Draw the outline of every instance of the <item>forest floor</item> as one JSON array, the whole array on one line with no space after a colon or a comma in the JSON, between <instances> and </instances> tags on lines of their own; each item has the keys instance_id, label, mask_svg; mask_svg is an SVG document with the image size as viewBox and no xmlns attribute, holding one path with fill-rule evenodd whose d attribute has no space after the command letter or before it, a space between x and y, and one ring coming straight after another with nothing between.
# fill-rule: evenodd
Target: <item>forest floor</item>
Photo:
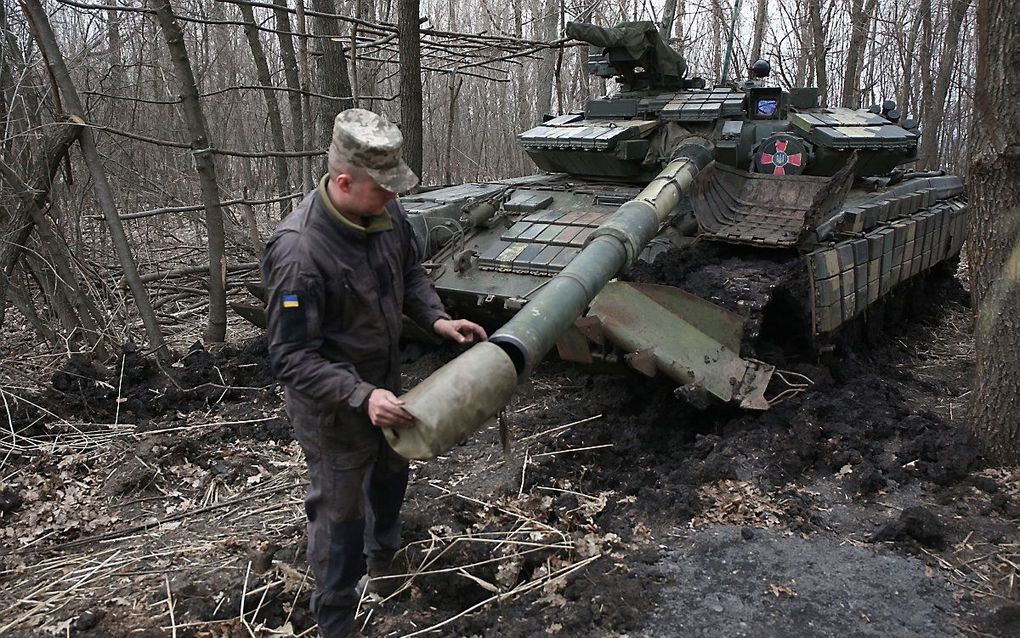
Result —
<instances>
[{"instance_id":1,"label":"forest floor","mask_svg":"<svg viewBox=\"0 0 1020 638\"><path fill-rule=\"evenodd\" d=\"M788 367L814 381L810 388L759 414L720 409L699 413L674 398L668 384L625 376L594 376L557 362L545 363L516 396L505 416L512 443L505 455L497 427L489 428L438 460L414 464L405 510L406 559L414 578L392 600L364 600L359 618L366 636L1020 636L1020 471L986 467L967 436L964 418L975 371L967 294L957 280L943 279L928 288L929 308L908 327L892 329L871 346ZM303 459L290 434L280 392L268 374L264 340L209 352L197 347L165 370L129 347L113 363L25 354L22 333L6 332L0 345L0 424L0 636L225 636L316 635L306 607L313 584L304 561ZM431 352L405 368L409 386L456 353L450 349Z\"/></svg>"}]
</instances>

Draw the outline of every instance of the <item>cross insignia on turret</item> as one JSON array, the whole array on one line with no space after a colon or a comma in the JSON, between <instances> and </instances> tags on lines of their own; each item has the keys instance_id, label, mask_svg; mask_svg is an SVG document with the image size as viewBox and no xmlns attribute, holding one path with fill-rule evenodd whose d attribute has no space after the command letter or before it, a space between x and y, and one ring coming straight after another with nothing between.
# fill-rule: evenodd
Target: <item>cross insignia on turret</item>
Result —
<instances>
[{"instance_id":1,"label":"cross insignia on turret","mask_svg":"<svg viewBox=\"0 0 1020 638\"><path fill-rule=\"evenodd\" d=\"M803 154L800 152L789 154L786 152L790 142L784 140L775 140L772 154L767 152L767 148L762 150L759 162L760 165L770 165L773 167L772 174L777 175L786 175L788 166L800 168L803 162Z\"/></svg>"}]
</instances>

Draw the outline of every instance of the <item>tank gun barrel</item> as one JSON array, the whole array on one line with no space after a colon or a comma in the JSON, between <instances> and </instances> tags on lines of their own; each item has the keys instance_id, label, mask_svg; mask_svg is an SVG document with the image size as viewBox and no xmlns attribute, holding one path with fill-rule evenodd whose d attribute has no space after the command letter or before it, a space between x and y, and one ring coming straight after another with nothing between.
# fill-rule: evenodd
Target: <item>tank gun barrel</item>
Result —
<instances>
[{"instance_id":1,"label":"tank gun barrel","mask_svg":"<svg viewBox=\"0 0 1020 638\"><path fill-rule=\"evenodd\" d=\"M636 258L643 248L656 234L665 220L692 186L697 173L711 161L711 143L701 138L688 138L673 154L671 161L634 199L623 204L614 215L592 233L589 243L558 275L554 277L506 324L492 336L491 340L509 354L522 380L530 374L534 367L555 344L560 335L582 314L588 305L605 285Z\"/></svg>"},{"instance_id":2,"label":"tank gun barrel","mask_svg":"<svg viewBox=\"0 0 1020 638\"><path fill-rule=\"evenodd\" d=\"M705 139L693 137L684 140L667 164L638 196L622 205L607 221L594 231L587 245L560 273L550 279L515 316L493 335L489 343L478 344L446 365L404 396L405 407L416 419L417 427L407 430L385 430L393 449L407 458L426 459L441 453L481 427L506 405L519 382L524 380L609 281L634 260L693 185L698 172L712 160L712 144Z\"/></svg>"},{"instance_id":3,"label":"tank gun barrel","mask_svg":"<svg viewBox=\"0 0 1020 638\"><path fill-rule=\"evenodd\" d=\"M622 45L624 40L622 32L618 29L588 23L576 22L567 22L565 29L565 33L568 37L580 40L596 46L605 47L618 46Z\"/></svg>"}]
</instances>

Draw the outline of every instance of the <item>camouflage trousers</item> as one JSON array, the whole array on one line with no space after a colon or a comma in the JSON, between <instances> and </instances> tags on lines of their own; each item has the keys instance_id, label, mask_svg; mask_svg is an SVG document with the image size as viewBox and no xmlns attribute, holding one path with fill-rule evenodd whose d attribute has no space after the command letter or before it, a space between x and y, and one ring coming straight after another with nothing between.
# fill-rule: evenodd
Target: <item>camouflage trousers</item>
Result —
<instances>
[{"instance_id":1,"label":"camouflage trousers","mask_svg":"<svg viewBox=\"0 0 1020 638\"><path fill-rule=\"evenodd\" d=\"M306 456L310 485L304 502L308 523L308 561L317 584L309 605L324 638L345 637L354 629L354 614L357 603L355 587L368 565L388 567L400 543L400 513L408 478L408 462L390 449L380 430L372 425L366 416L356 413L323 413L304 396L288 389L285 393L288 414L297 439Z\"/></svg>"}]
</instances>

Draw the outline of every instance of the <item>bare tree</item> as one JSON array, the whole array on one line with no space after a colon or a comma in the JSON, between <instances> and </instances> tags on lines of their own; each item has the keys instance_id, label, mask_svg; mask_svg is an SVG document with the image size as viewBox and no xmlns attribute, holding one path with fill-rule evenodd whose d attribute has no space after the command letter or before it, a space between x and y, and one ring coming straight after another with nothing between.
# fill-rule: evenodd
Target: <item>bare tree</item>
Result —
<instances>
[{"instance_id":1,"label":"bare tree","mask_svg":"<svg viewBox=\"0 0 1020 638\"><path fill-rule=\"evenodd\" d=\"M206 215L205 220L208 236L209 274L209 313L205 339L209 342L223 342L226 335L226 262L223 217L219 202L219 192L214 161L204 113L200 104L194 75L184 40L184 34L175 17L169 0L148 0L147 5L154 10L168 47L180 87L183 114L191 136L191 151L200 181L202 197Z\"/></svg>"},{"instance_id":2,"label":"bare tree","mask_svg":"<svg viewBox=\"0 0 1020 638\"><path fill-rule=\"evenodd\" d=\"M275 93L272 89L273 85L265 52L261 42L252 7L245 3L238 3L244 24L244 30L253 58L259 83L263 88L263 95L267 109L272 145L275 151L286 151L282 120ZM282 196L290 191L288 166L284 156L278 155L273 158L276 175L276 195ZM284 200L280 202L281 218L291 211L291 200Z\"/></svg>"},{"instance_id":3,"label":"bare tree","mask_svg":"<svg viewBox=\"0 0 1020 638\"><path fill-rule=\"evenodd\" d=\"M844 79L840 99L840 105L849 108L858 108L860 100L859 95L860 75L866 42L866 36L871 22L870 17L876 6L876 0L852 0L851 13L851 31L847 51Z\"/></svg>"},{"instance_id":4,"label":"bare tree","mask_svg":"<svg viewBox=\"0 0 1020 638\"><path fill-rule=\"evenodd\" d=\"M341 23L328 15L335 13L335 6L333 0L312 0L312 5L317 14L313 17L314 31L318 37L316 42L321 52L316 65L316 78L319 83L319 92L326 97L319 100L317 135L317 140L328 140L331 134L333 118L337 113L353 106L352 94L346 56L343 50Z\"/></svg>"},{"instance_id":5,"label":"bare tree","mask_svg":"<svg viewBox=\"0 0 1020 638\"><path fill-rule=\"evenodd\" d=\"M418 0L400 0L398 21L399 37L400 80L400 109L401 131L404 137L403 154L404 160L416 175L422 176L423 154L421 62L420 17Z\"/></svg>"},{"instance_id":6,"label":"bare tree","mask_svg":"<svg viewBox=\"0 0 1020 638\"><path fill-rule=\"evenodd\" d=\"M923 18L923 4L929 0L922 0L922 10L917 13L911 22L907 39L900 51L903 76L900 95L898 100L901 112L901 124L912 112L913 104L914 75L915 52L917 48L919 36L921 31L921 22Z\"/></svg>"},{"instance_id":7,"label":"bare tree","mask_svg":"<svg viewBox=\"0 0 1020 638\"><path fill-rule=\"evenodd\" d=\"M828 78L826 66L826 36L821 15L821 0L807 0L808 20L810 27L812 46L812 55L814 64L815 80L820 96L820 103L823 107L828 104Z\"/></svg>"},{"instance_id":8,"label":"bare tree","mask_svg":"<svg viewBox=\"0 0 1020 638\"><path fill-rule=\"evenodd\" d=\"M140 280L135 260L123 228L112 191L91 131L86 127L80 133L78 141L93 180L95 194L110 231L112 241L147 334L150 345L161 357L168 357L169 353L164 344L162 332L153 310L147 291ZM38 0L19 0L24 12L31 20L35 37L46 58L69 113L84 119L85 112L70 76L45 11Z\"/></svg>"},{"instance_id":9,"label":"bare tree","mask_svg":"<svg viewBox=\"0 0 1020 638\"><path fill-rule=\"evenodd\" d=\"M677 5L677 0L666 0L664 5L659 27L659 33L662 38L667 39L671 37L672 28L676 17ZM766 0L760 0L763 2Z\"/></svg>"},{"instance_id":10,"label":"bare tree","mask_svg":"<svg viewBox=\"0 0 1020 638\"><path fill-rule=\"evenodd\" d=\"M925 107L922 122L925 133L922 137L920 156L921 165L928 168L936 168L939 163L939 139L942 127L944 110L958 51L961 25L972 0L951 0L945 35L945 40L932 93Z\"/></svg>"},{"instance_id":11,"label":"bare tree","mask_svg":"<svg viewBox=\"0 0 1020 638\"><path fill-rule=\"evenodd\" d=\"M0 172L7 187L18 195L19 201L15 207L15 201L5 202L1 209L3 213L3 235L8 239L0 244L0 325L2 325L9 278L13 274L18 261L24 253L30 236L35 228L38 212L43 209L50 194L50 188L61 162L80 132L80 123L68 122L53 127L33 140L37 156L31 167L30 172L23 177L12 167L5 162L0 162Z\"/></svg>"},{"instance_id":12,"label":"bare tree","mask_svg":"<svg viewBox=\"0 0 1020 638\"><path fill-rule=\"evenodd\" d=\"M543 51L538 71L536 88L537 92L537 98L536 107L539 117L551 113L553 88L556 63L556 51L552 49L547 49ZM559 0L543 0L541 7L541 39L546 42L551 42L556 39L556 29L559 12Z\"/></svg>"},{"instance_id":13,"label":"bare tree","mask_svg":"<svg viewBox=\"0 0 1020 638\"><path fill-rule=\"evenodd\" d=\"M297 57L291 33L291 26L290 17L287 11L287 0L273 0L275 24L279 42L281 59L286 85L289 90L287 96L290 111L293 143L294 148L299 151L303 151L307 148L306 143L301 93L301 83L299 78ZM299 170L298 173L307 190L312 188L311 171ZM308 164L303 160L302 165Z\"/></svg>"},{"instance_id":14,"label":"bare tree","mask_svg":"<svg viewBox=\"0 0 1020 638\"><path fill-rule=\"evenodd\" d=\"M754 28L751 52L748 62L752 64L761 58L761 53L767 19L768 0L758 0L754 24Z\"/></svg>"}]
</instances>

